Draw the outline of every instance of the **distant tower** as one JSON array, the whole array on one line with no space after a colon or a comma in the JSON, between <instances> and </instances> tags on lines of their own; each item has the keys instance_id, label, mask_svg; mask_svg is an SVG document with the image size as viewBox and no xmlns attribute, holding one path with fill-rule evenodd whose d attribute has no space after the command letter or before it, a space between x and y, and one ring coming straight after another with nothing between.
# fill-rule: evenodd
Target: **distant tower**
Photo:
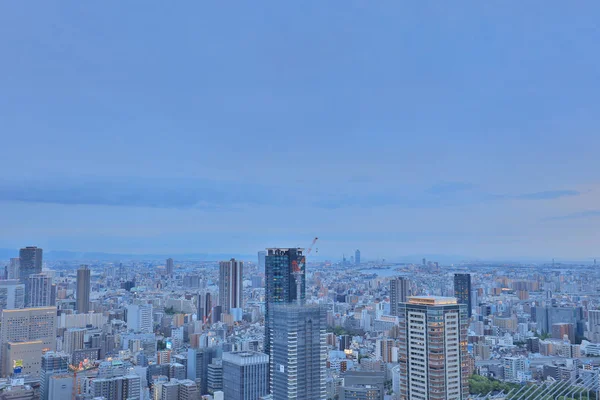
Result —
<instances>
[{"instance_id":1,"label":"distant tower","mask_svg":"<svg viewBox=\"0 0 600 400\"><path fill-rule=\"evenodd\" d=\"M326 400L326 363L327 355L326 332L326 309L319 305L278 304L273 307L273 333L271 339L271 391L274 400L279 399L316 400Z\"/></svg>"},{"instance_id":2,"label":"distant tower","mask_svg":"<svg viewBox=\"0 0 600 400\"><path fill-rule=\"evenodd\" d=\"M210 292L205 292L198 295L197 300L197 320L205 322L209 324L212 322L212 317L211 313L212 309L212 301Z\"/></svg>"},{"instance_id":3,"label":"distant tower","mask_svg":"<svg viewBox=\"0 0 600 400\"><path fill-rule=\"evenodd\" d=\"M35 246L30 246L20 249L19 256L20 261L19 276L20 281L25 284L25 303L29 305L29 296L30 290L28 277L32 274L38 274L42 272L42 264L43 250Z\"/></svg>"},{"instance_id":4,"label":"distant tower","mask_svg":"<svg viewBox=\"0 0 600 400\"><path fill-rule=\"evenodd\" d=\"M422 261L422 265L425 266L427 265L426 258L423 258Z\"/></svg>"},{"instance_id":5,"label":"distant tower","mask_svg":"<svg viewBox=\"0 0 600 400\"><path fill-rule=\"evenodd\" d=\"M259 251L258 254L258 266L259 270L264 271L265 266L266 252L267 251Z\"/></svg>"},{"instance_id":6,"label":"distant tower","mask_svg":"<svg viewBox=\"0 0 600 400\"><path fill-rule=\"evenodd\" d=\"M406 278L402 277L398 277L390 280L390 314L397 317L399 310L399 303L403 303L407 301L407 297L409 296L409 282Z\"/></svg>"},{"instance_id":7,"label":"distant tower","mask_svg":"<svg viewBox=\"0 0 600 400\"><path fill-rule=\"evenodd\" d=\"M7 279L20 279L20 273L19 275L20 266L20 258L10 258L10 263L7 270Z\"/></svg>"},{"instance_id":8,"label":"distant tower","mask_svg":"<svg viewBox=\"0 0 600 400\"><path fill-rule=\"evenodd\" d=\"M400 369L400 398L407 399L440 400L452 399L456 400L467 399L469 394L468 373L467 331L468 323L466 306L457 303L455 297L418 296L409 298L408 303L400 303L399 330L400 344L398 354Z\"/></svg>"},{"instance_id":9,"label":"distant tower","mask_svg":"<svg viewBox=\"0 0 600 400\"><path fill-rule=\"evenodd\" d=\"M458 273L454 275L454 294L457 299L459 304L463 304L467 306L468 314L469 319L472 313L471 290L471 274L458 274Z\"/></svg>"},{"instance_id":10,"label":"distant tower","mask_svg":"<svg viewBox=\"0 0 600 400\"><path fill-rule=\"evenodd\" d=\"M358 248L355 252L355 256L354 258L356 266L361 264L361 253L359 249Z\"/></svg>"},{"instance_id":11,"label":"distant tower","mask_svg":"<svg viewBox=\"0 0 600 400\"><path fill-rule=\"evenodd\" d=\"M232 259L229 261L224 261L220 262L219 291L219 303L222 307L223 312L231 314L231 309L239 309L243 308L243 262Z\"/></svg>"},{"instance_id":12,"label":"distant tower","mask_svg":"<svg viewBox=\"0 0 600 400\"><path fill-rule=\"evenodd\" d=\"M167 275L172 276L174 271L174 262L172 258L168 258L166 261L166 271Z\"/></svg>"},{"instance_id":13,"label":"distant tower","mask_svg":"<svg viewBox=\"0 0 600 400\"><path fill-rule=\"evenodd\" d=\"M272 326L272 317L271 310L274 305L280 303L292 303L305 298L305 274L301 275L300 293L297 293L297 289L296 280L293 273L293 264L298 265L303 272L306 269L303 261L303 248L271 248L267 250L265 262L265 333L264 352L270 355L271 330Z\"/></svg>"},{"instance_id":14,"label":"distant tower","mask_svg":"<svg viewBox=\"0 0 600 400\"><path fill-rule=\"evenodd\" d=\"M90 299L91 279L90 270L87 265L82 265L77 271L77 291L76 298L77 312L80 314L84 314L89 312L90 306L89 308Z\"/></svg>"}]
</instances>

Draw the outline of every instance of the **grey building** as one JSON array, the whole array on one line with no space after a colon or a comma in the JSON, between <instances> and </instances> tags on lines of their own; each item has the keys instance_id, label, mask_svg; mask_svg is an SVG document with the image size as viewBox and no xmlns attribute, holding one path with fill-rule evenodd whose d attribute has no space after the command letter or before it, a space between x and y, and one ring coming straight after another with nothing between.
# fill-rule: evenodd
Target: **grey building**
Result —
<instances>
[{"instance_id":1,"label":"grey building","mask_svg":"<svg viewBox=\"0 0 600 400\"><path fill-rule=\"evenodd\" d=\"M409 282L406 278L402 277L393 278L390 282L390 315L397 316L399 311L398 307L399 303L403 303L407 301L407 297L409 296Z\"/></svg>"},{"instance_id":2,"label":"grey building","mask_svg":"<svg viewBox=\"0 0 600 400\"><path fill-rule=\"evenodd\" d=\"M29 302L28 307L43 307L52 306L53 298L56 298L52 291L56 289L53 285L53 280L51 276L45 273L40 273L38 274L33 274L28 277L29 285Z\"/></svg>"},{"instance_id":3,"label":"grey building","mask_svg":"<svg viewBox=\"0 0 600 400\"><path fill-rule=\"evenodd\" d=\"M213 321L212 310L212 301L210 292L205 292L197 296L197 320L205 322L209 324Z\"/></svg>"},{"instance_id":4,"label":"grey building","mask_svg":"<svg viewBox=\"0 0 600 400\"><path fill-rule=\"evenodd\" d=\"M583 312L581 307L559 307L545 306L543 307L535 307L536 313L536 321L538 333L542 334L545 333L552 333L552 325L559 323L567 323L575 325L576 335L583 335L584 326L583 321Z\"/></svg>"},{"instance_id":5,"label":"grey building","mask_svg":"<svg viewBox=\"0 0 600 400\"><path fill-rule=\"evenodd\" d=\"M296 267L304 272L305 268L305 260L303 254L304 249L300 248L268 248L265 262L265 334L264 349L265 353L270 355L271 336L272 326L272 308L277 304L285 304L294 302L299 298L304 300L306 287L305 282L305 274L301 274L301 293L297 293L297 287L295 278L293 272Z\"/></svg>"},{"instance_id":6,"label":"grey building","mask_svg":"<svg viewBox=\"0 0 600 400\"><path fill-rule=\"evenodd\" d=\"M201 395L208 394L208 366L212 363L214 359L218 358L222 353L221 349L217 346L213 347L194 349L188 349L187 374L187 378L191 380L200 382L199 386Z\"/></svg>"},{"instance_id":7,"label":"grey building","mask_svg":"<svg viewBox=\"0 0 600 400\"><path fill-rule=\"evenodd\" d=\"M25 285L20 283L17 279L11 279L9 280L0 280L0 310L9 309L15 309L24 308Z\"/></svg>"},{"instance_id":8,"label":"grey building","mask_svg":"<svg viewBox=\"0 0 600 400\"><path fill-rule=\"evenodd\" d=\"M25 284L25 304L29 304L29 296L30 290L28 276L34 274L38 274L42 272L42 264L43 250L35 246L29 246L24 248L20 249L19 256L19 278L21 283Z\"/></svg>"},{"instance_id":9,"label":"grey building","mask_svg":"<svg viewBox=\"0 0 600 400\"><path fill-rule=\"evenodd\" d=\"M223 390L225 399L250 400L258 400L268 392L269 356L263 353L245 351L240 352L233 352L223 353Z\"/></svg>"},{"instance_id":10,"label":"grey building","mask_svg":"<svg viewBox=\"0 0 600 400\"><path fill-rule=\"evenodd\" d=\"M340 400L352 399L353 400L383 400L385 392L385 372L357 371L348 371L343 376L343 385L340 391Z\"/></svg>"},{"instance_id":11,"label":"grey building","mask_svg":"<svg viewBox=\"0 0 600 400\"><path fill-rule=\"evenodd\" d=\"M471 274L458 274L458 273L454 275L454 294L457 299L459 304L466 304L468 311L468 317L470 318L472 314L472 304L471 297L472 293L471 288Z\"/></svg>"},{"instance_id":12,"label":"grey building","mask_svg":"<svg viewBox=\"0 0 600 400\"><path fill-rule=\"evenodd\" d=\"M259 270L263 270L265 269L266 251L259 251L258 254L258 266Z\"/></svg>"},{"instance_id":13,"label":"grey building","mask_svg":"<svg viewBox=\"0 0 600 400\"><path fill-rule=\"evenodd\" d=\"M174 261L172 258L168 258L166 261L166 271L167 275L173 275L174 269Z\"/></svg>"},{"instance_id":14,"label":"grey building","mask_svg":"<svg viewBox=\"0 0 600 400\"><path fill-rule=\"evenodd\" d=\"M360 265L361 263L361 253L359 249L358 248L355 252L355 263L356 265Z\"/></svg>"},{"instance_id":15,"label":"grey building","mask_svg":"<svg viewBox=\"0 0 600 400\"><path fill-rule=\"evenodd\" d=\"M209 394L214 394L215 391L223 390L223 368L221 359L214 359L213 362L208 365L208 378L207 383L208 385L207 390Z\"/></svg>"},{"instance_id":16,"label":"grey building","mask_svg":"<svg viewBox=\"0 0 600 400\"><path fill-rule=\"evenodd\" d=\"M230 313L232 308L243 308L243 262L232 259L229 261L224 261L220 262L219 291L219 304L222 308L222 312Z\"/></svg>"},{"instance_id":17,"label":"grey building","mask_svg":"<svg viewBox=\"0 0 600 400\"><path fill-rule=\"evenodd\" d=\"M91 284L91 279L90 270L87 265L82 265L77 271L77 285L76 304L78 313L88 313L89 311L90 296Z\"/></svg>"},{"instance_id":18,"label":"grey building","mask_svg":"<svg viewBox=\"0 0 600 400\"><path fill-rule=\"evenodd\" d=\"M68 373L68 368L70 356L67 354L50 351L44 354L41 360L40 383L40 396L41 400L49 400L49 386L50 378L55 375L60 375Z\"/></svg>"},{"instance_id":19,"label":"grey building","mask_svg":"<svg viewBox=\"0 0 600 400\"><path fill-rule=\"evenodd\" d=\"M47 392L48 392L47 400L62 400L72 398L73 388L73 376L69 374L58 374L50 377L49 379Z\"/></svg>"},{"instance_id":20,"label":"grey building","mask_svg":"<svg viewBox=\"0 0 600 400\"><path fill-rule=\"evenodd\" d=\"M326 309L319 305L280 304L273 307L273 330L271 338L271 353L270 378L271 391L274 400L280 400L292 398L299 400L313 400L326 399Z\"/></svg>"}]
</instances>

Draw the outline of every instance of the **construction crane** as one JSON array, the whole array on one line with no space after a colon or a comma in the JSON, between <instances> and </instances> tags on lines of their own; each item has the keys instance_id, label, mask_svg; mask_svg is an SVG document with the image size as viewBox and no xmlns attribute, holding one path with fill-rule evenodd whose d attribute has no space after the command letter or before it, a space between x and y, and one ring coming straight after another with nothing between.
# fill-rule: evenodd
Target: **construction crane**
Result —
<instances>
[{"instance_id":1,"label":"construction crane","mask_svg":"<svg viewBox=\"0 0 600 400\"><path fill-rule=\"evenodd\" d=\"M87 359L83 361L85 362L81 362L76 366L70 364L68 367L69 370L73 372L73 380L72 399L75 400L80 393L81 395L81 386L77 380L77 374L80 372L84 372L90 370L97 369L99 366L96 364L90 364Z\"/></svg>"},{"instance_id":2,"label":"construction crane","mask_svg":"<svg viewBox=\"0 0 600 400\"><path fill-rule=\"evenodd\" d=\"M296 260L292 260L292 268L294 277L296 282L296 300L298 305L302 304L301 294L302 284L302 277L306 272L302 269L302 265L306 266L306 257L311 253L312 249L317 241L319 237L315 237L312 242L310 246L302 257L299 264Z\"/></svg>"}]
</instances>

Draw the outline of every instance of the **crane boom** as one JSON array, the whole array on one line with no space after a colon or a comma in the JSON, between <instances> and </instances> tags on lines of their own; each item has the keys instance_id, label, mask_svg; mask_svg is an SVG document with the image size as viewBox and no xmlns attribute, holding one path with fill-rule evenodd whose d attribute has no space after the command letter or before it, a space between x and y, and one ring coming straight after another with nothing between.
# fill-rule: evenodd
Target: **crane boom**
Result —
<instances>
[{"instance_id":1,"label":"crane boom","mask_svg":"<svg viewBox=\"0 0 600 400\"><path fill-rule=\"evenodd\" d=\"M302 277L305 273L306 263L306 256L310 254L314 246L318 239L318 237L315 237L312 242L310 246L302 257L299 263L294 260L292 263L292 274L294 275L296 283L296 300L299 306L302 302L301 296ZM304 270L302 269L302 265L304 265Z\"/></svg>"}]
</instances>

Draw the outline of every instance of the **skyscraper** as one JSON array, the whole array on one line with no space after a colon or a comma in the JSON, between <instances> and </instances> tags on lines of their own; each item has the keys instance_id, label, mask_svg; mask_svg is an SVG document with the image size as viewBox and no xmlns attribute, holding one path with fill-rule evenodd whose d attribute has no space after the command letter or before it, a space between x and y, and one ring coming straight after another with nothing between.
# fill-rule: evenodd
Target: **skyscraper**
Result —
<instances>
[{"instance_id":1,"label":"skyscraper","mask_svg":"<svg viewBox=\"0 0 600 400\"><path fill-rule=\"evenodd\" d=\"M18 258L11 258L10 261L9 265L7 269L7 279L20 279L20 272L19 274L20 266L20 259Z\"/></svg>"},{"instance_id":2,"label":"skyscraper","mask_svg":"<svg viewBox=\"0 0 600 400\"><path fill-rule=\"evenodd\" d=\"M53 279L49 274L43 273L33 274L28 277L30 291L29 296L29 302L28 307L45 307L54 305L52 303Z\"/></svg>"},{"instance_id":3,"label":"skyscraper","mask_svg":"<svg viewBox=\"0 0 600 400\"><path fill-rule=\"evenodd\" d=\"M409 295L409 282L406 278L402 277L398 277L390 280L390 314L394 316L398 315L399 310L398 306L400 302L401 303L406 302Z\"/></svg>"},{"instance_id":4,"label":"skyscraper","mask_svg":"<svg viewBox=\"0 0 600 400\"><path fill-rule=\"evenodd\" d=\"M9 342L30 342L41 341L38 361L41 357L43 351L56 349L56 316L57 312L56 307L41 307L39 308L32 308L9 310L3 310L0 320L0 342L2 346L2 371L1 376L4 377L11 373L7 368L4 362L7 356Z\"/></svg>"},{"instance_id":5,"label":"skyscraper","mask_svg":"<svg viewBox=\"0 0 600 400\"><path fill-rule=\"evenodd\" d=\"M129 330L133 330L134 332L149 333L153 333L153 321L152 317L153 309L152 304L131 304L127 306L127 326Z\"/></svg>"},{"instance_id":6,"label":"skyscraper","mask_svg":"<svg viewBox=\"0 0 600 400\"><path fill-rule=\"evenodd\" d=\"M25 307L24 301L25 291L25 285L20 283L17 279L12 279L10 280L0 280L0 310L9 309L17 309Z\"/></svg>"},{"instance_id":7,"label":"skyscraper","mask_svg":"<svg viewBox=\"0 0 600 400\"><path fill-rule=\"evenodd\" d=\"M305 299L305 277L304 273L301 274L301 293L297 293L297 287L295 278L293 273L295 265L303 272L305 271L305 265L303 255L304 248L268 248L265 262L265 333L264 350L266 354L270 354L271 316L271 309L276 304L283 303L283 304L295 302L298 298Z\"/></svg>"},{"instance_id":8,"label":"skyscraper","mask_svg":"<svg viewBox=\"0 0 600 400\"><path fill-rule=\"evenodd\" d=\"M19 256L20 261L19 272L19 278L21 283L25 284L25 304L29 304L29 296L30 290L28 277L32 274L37 274L42 272L42 263L43 249L33 246L29 246L24 248L20 249Z\"/></svg>"},{"instance_id":9,"label":"skyscraper","mask_svg":"<svg viewBox=\"0 0 600 400\"><path fill-rule=\"evenodd\" d=\"M230 313L231 315L231 309L239 309L243 308L243 262L232 259L229 261L224 261L220 262L219 293L219 303L222 307L223 312Z\"/></svg>"},{"instance_id":10,"label":"skyscraper","mask_svg":"<svg viewBox=\"0 0 600 400\"><path fill-rule=\"evenodd\" d=\"M166 261L166 271L169 276L173 275L174 269L174 262L172 258L168 258Z\"/></svg>"},{"instance_id":11,"label":"skyscraper","mask_svg":"<svg viewBox=\"0 0 600 400\"><path fill-rule=\"evenodd\" d=\"M258 400L268 392L269 356L263 353L247 351L236 352L223 353L223 391L226 399L247 400Z\"/></svg>"},{"instance_id":12,"label":"skyscraper","mask_svg":"<svg viewBox=\"0 0 600 400\"><path fill-rule=\"evenodd\" d=\"M472 314L471 289L471 274L460 274L458 273L454 275L454 294L457 299L459 304L466 304L468 311L468 317L470 318Z\"/></svg>"},{"instance_id":13,"label":"skyscraper","mask_svg":"<svg viewBox=\"0 0 600 400\"><path fill-rule=\"evenodd\" d=\"M354 260L356 265L360 265L361 263L361 253L359 249L358 248L355 252L355 255Z\"/></svg>"},{"instance_id":14,"label":"skyscraper","mask_svg":"<svg viewBox=\"0 0 600 400\"><path fill-rule=\"evenodd\" d=\"M212 323L212 300L210 292L205 292L197 295L197 320L205 322L209 324Z\"/></svg>"},{"instance_id":15,"label":"skyscraper","mask_svg":"<svg viewBox=\"0 0 600 400\"><path fill-rule=\"evenodd\" d=\"M408 298L408 303L399 303L399 347L400 381L400 398L410 400L458 400L467 399L469 393L468 380L469 375L467 355L467 334L468 320L466 306L458 303L456 299L451 297L417 296Z\"/></svg>"},{"instance_id":16,"label":"skyscraper","mask_svg":"<svg viewBox=\"0 0 600 400\"><path fill-rule=\"evenodd\" d=\"M89 312L90 294L90 288L91 284L90 277L90 270L87 265L82 265L77 271L77 298L76 296L77 304L77 312L81 314L87 313Z\"/></svg>"},{"instance_id":17,"label":"skyscraper","mask_svg":"<svg viewBox=\"0 0 600 400\"><path fill-rule=\"evenodd\" d=\"M50 351L42 355L40 377L40 388L41 400L49 400L49 383L50 379L53 375L64 374L68 372L69 359L69 355Z\"/></svg>"},{"instance_id":18,"label":"skyscraper","mask_svg":"<svg viewBox=\"0 0 600 400\"><path fill-rule=\"evenodd\" d=\"M259 270L264 270L265 266L266 258L266 251L259 251L258 254L258 266Z\"/></svg>"},{"instance_id":19,"label":"skyscraper","mask_svg":"<svg viewBox=\"0 0 600 400\"><path fill-rule=\"evenodd\" d=\"M270 367L271 379L271 392L274 400L294 399L301 400L315 400L326 399L326 309L319 305L277 304L272 308L273 318L273 330L271 338L271 363Z\"/></svg>"}]
</instances>

